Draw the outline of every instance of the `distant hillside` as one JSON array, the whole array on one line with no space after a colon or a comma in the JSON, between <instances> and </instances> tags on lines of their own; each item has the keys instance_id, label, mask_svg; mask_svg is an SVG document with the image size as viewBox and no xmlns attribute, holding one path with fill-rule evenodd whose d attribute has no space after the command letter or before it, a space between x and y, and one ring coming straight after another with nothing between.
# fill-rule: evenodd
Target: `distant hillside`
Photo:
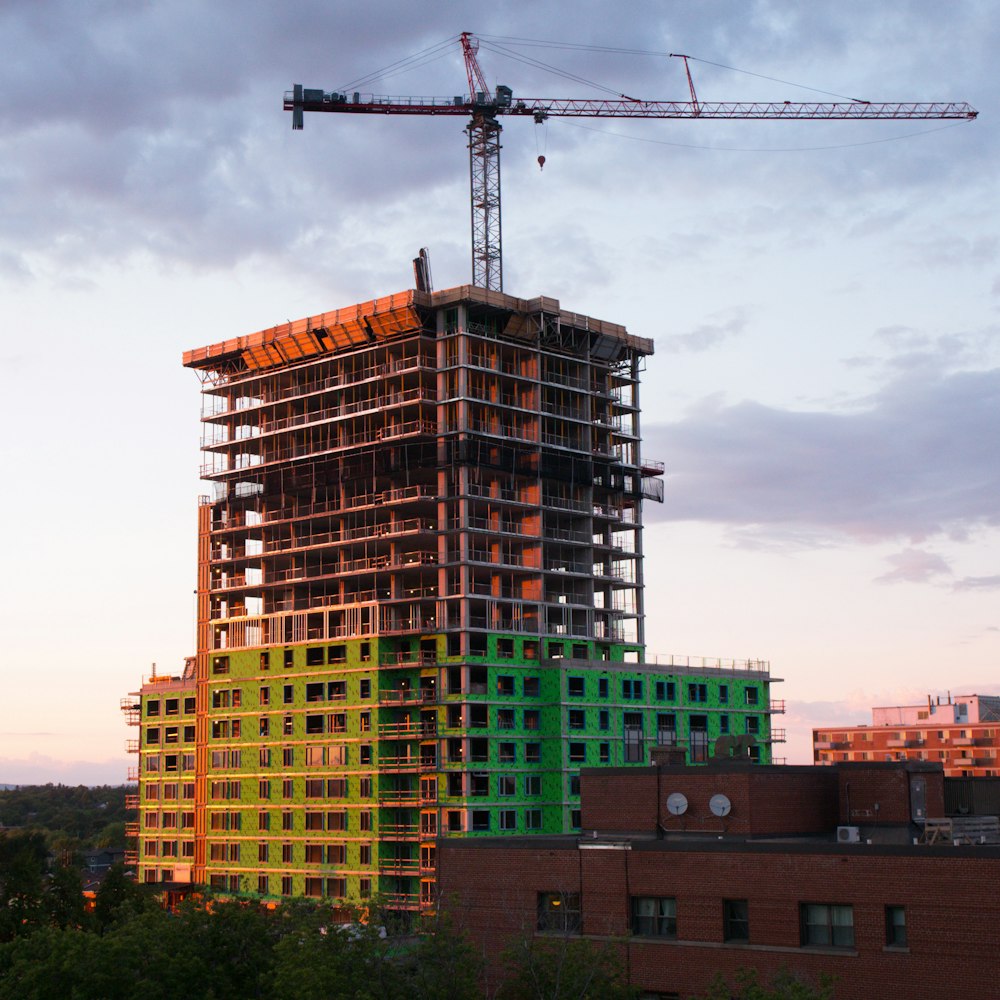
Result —
<instances>
[{"instance_id":1,"label":"distant hillside","mask_svg":"<svg viewBox=\"0 0 1000 1000\"><path fill-rule=\"evenodd\" d=\"M48 785L0 786L0 827L32 829L44 832L50 844L64 845L68 842L83 848L124 844L125 802L126 786L71 786L47 784Z\"/></svg>"}]
</instances>

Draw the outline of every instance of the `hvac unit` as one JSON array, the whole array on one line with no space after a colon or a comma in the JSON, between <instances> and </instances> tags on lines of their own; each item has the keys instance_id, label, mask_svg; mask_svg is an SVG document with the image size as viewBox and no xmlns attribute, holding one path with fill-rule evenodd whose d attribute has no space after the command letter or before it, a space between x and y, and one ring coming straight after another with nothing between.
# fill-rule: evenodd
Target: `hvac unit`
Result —
<instances>
[{"instance_id":1,"label":"hvac unit","mask_svg":"<svg viewBox=\"0 0 1000 1000\"><path fill-rule=\"evenodd\" d=\"M838 826L837 831L837 841L840 843L860 843L860 829L856 826Z\"/></svg>"}]
</instances>

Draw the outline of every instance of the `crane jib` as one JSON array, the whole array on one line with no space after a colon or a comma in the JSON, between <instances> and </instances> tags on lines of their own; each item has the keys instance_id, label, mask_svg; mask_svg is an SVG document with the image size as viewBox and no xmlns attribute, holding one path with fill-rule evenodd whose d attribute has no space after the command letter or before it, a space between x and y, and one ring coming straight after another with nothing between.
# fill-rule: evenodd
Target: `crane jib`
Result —
<instances>
[{"instance_id":1,"label":"crane jib","mask_svg":"<svg viewBox=\"0 0 1000 1000\"><path fill-rule=\"evenodd\" d=\"M657 119L733 119L778 121L837 120L974 120L979 113L966 102L871 102L858 100L838 102L699 102L688 71L692 101L641 101L623 95L611 100L515 98L510 87L500 85L491 94L476 60L478 44L470 33L461 34L470 93L452 97L413 97L331 92L296 85L284 96L284 109L292 112L292 129L302 129L305 111L352 114L468 116L467 129L470 165L473 285L502 292L502 261L500 183L500 117L530 117L537 124L551 117Z\"/></svg>"}]
</instances>

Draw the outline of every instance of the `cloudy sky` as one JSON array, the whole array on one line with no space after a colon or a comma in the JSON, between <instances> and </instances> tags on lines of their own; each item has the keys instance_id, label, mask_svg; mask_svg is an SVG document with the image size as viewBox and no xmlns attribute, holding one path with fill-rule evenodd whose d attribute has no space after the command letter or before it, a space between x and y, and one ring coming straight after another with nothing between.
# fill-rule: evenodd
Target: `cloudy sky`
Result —
<instances>
[{"instance_id":1,"label":"cloudy sky","mask_svg":"<svg viewBox=\"0 0 1000 1000\"><path fill-rule=\"evenodd\" d=\"M478 32L485 76L523 96L586 97L612 92L652 99L688 99L681 63L665 53L687 52L702 100L968 101L981 112L978 122L777 122L507 121L503 135L505 291L558 297L566 308L617 322L657 343L643 385L645 451L667 463L666 502L646 512L648 640L651 653L768 658L788 706L788 760L806 762L810 724L866 722L870 705L920 700L929 692L1000 692L1000 280L996 68L1000 19L992 1L863 3L857 0L662 0L614 6L585 0L506 4L473 13L466 4L96 0L7 0L0 8L0 301L5 534L0 782L123 780L127 762L118 703L151 669L176 671L192 648L199 384L180 364L181 351L411 286L410 257L428 245L437 288L468 282L468 169L462 120L313 116L294 134L281 97L292 84L385 94L450 96L466 90L457 33Z\"/></svg>"}]
</instances>

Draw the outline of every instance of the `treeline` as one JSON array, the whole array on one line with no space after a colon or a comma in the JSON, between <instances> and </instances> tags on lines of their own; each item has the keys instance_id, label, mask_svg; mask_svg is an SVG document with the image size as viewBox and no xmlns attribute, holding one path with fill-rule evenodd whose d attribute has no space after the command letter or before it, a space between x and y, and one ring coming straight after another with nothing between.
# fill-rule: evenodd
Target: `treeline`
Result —
<instances>
[{"instance_id":1,"label":"treeline","mask_svg":"<svg viewBox=\"0 0 1000 1000\"><path fill-rule=\"evenodd\" d=\"M80 874L72 864L51 863L44 835L38 832L0 833L0 1000L254 1000L505 1000L637 1000L640 991L628 986L618 941L603 945L577 936L528 935L498 955L475 948L445 916L409 923L373 904L364 912L351 914L318 900L290 900L273 909L251 901L227 901L206 896L183 904L175 913L164 909L149 887L138 885L117 865L107 874L91 907L85 907ZM832 1000L828 983L816 992L787 975L765 987L749 972L731 988L719 979L703 1000Z\"/></svg>"},{"instance_id":2,"label":"treeline","mask_svg":"<svg viewBox=\"0 0 1000 1000\"><path fill-rule=\"evenodd\" d=\"M0 789L0 827L43 832L51 850L85 850L125 845L124 833L126 817L125 796L128 789L124 786L69 786L57 784L46 784Z\"/></svg>"}]
</instances>

